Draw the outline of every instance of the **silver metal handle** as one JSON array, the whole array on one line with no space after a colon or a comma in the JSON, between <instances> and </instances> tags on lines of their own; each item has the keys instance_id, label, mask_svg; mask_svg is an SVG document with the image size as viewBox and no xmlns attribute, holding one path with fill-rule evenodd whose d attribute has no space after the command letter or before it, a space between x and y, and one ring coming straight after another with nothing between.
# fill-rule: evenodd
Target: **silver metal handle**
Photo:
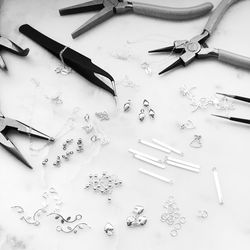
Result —
<instances>
[{"instance_id":1,"label":"silver metal handle","mask_svg":"<svg viewBox=\"0 0 250 250\"><path fill-rule=\"evenodd\" d=\"M242 67L240 68L245 68L250 70L250 58L248 57L243 56L230 52L220 49L218 49L218 59L223 62L234 65L235 66Z\"/></svg>"},{"instance_id":2,"label":"silver metal handle","mask_svg":"<svg viewBox=\"0 0 250 250\"><path fill-rule=\"evenodd\" d=\"M208 13L212 10L213 6L213 4L209 2L199 5L191 7L183 8L175 8L156 5L152 4L148 4L135 2L131 2L132 8L134 13L149 16L154 17L171 20L184 20L196 18L204 15Z\"/></svg>"},{"instance_id":3,"label":"silver metal handle","mask_svg":"<svg viewBox=\"0 0 250 250\"><path fill-rule=\"evenodd\" d=\"M204 29L205 30L209 32L210 35L216 28L218 24L224 15L227 10L234 4L242 0L222 0L220 3L212 13L210 16L208 21Z\"/></svg>"}]
</instances>

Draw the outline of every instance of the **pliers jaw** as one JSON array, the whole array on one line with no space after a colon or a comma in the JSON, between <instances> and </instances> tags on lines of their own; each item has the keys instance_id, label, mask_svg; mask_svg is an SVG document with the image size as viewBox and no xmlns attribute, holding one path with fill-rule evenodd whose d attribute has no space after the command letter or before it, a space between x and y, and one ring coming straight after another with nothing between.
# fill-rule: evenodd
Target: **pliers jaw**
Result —
<instances>
[{"instance_id":1,"label":"pliers jaw","mask_svg":"<svg viewBox=\"0 0 250 250\"><path fill-rule=\"evenodd\" d=\"M50 141L54 141L54 138L50 137L47 135L23 123L13 119L2 116L0 116L0 144L8 151L12 154L18 159L22 162L28 167L32 169L31 165L28 162L21 153L15 145L6 135L10 129L12 129L16 130L21 133L32 136L37 137L41 139L45 139Z\"/></svg>"},{"instance_id":2,"label":"pliers jaw","mask_svg":"<svg viewBox=\"0 0 250 250\"><path fill-rule=\"evenodd\" d=\"M7 38L4 37L0 35L0 50L4 49L14 54L21 56L27 56L29 52L29 48L23 49L19 46ZM0 55L0 68L3 70L7 70L7 67L2 57Z\"/></svg>"},{"instance_id":3,"label":"pliers jaw","mask_svg":"<svg viewBox=\"0 0 250 250\"><path fill-rule=\"evenodd\" d=\"M197 58L202 57L202 53L204 58L206 56L211 56L208 54L208 49L203 49L203 43L206 47L205 42L205 40L208 38L209 34L206 30L202 34L194 37L190 40L176 40L172 46L170 46L154 50L149 51L149 53L162 52L168 52L172 53L181 54L173 63L159 73L160 74L166 73L167 72L180 66L185 66L189 64Z\"/></svg>"}]
</instances>

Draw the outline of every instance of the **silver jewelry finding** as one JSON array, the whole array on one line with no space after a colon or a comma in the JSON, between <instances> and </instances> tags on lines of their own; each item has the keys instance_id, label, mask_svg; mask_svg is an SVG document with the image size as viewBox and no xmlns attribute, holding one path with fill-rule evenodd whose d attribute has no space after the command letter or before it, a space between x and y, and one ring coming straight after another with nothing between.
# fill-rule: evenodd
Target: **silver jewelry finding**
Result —
<instances>
[{"instance_id":1,"label":"silver jewelry finding","mask_svg":"<svg viewBox=\"0 0 250 250\"><path fill-rule=\"evenodd\" d=\"M102 112L97 112L96 111L95 116L102 121L111 119L109 118L109 114L105 111Z\"/></svg>"},{"instance_id":2,"label":"silver jewelry finding","mask_svg":"<svg viewBox=\"0 0 250 250\"><path fill-rule=\"evenodd\" d=\"M144 121L145 117L145 113L144 109L141 109L138 117L139 117L139 119L141 122Z\"/></svg>"},{"instance_id":3,"label":"silver jewelry finding","mask_svg":"<svg viewBox=\"0 0 250 250\"><path fill-rule=\"evenodd\" d=\"M150 108L149 113L150 118L154 119L155 117L155 113L153 109L151 109Z\"/></svg>"},{"instance_id":4,"label":"silver jewelry finding","mask_svg":"<svg viewBox=\"0 0 250 250\"><path fill-rule=\"evenodd\" d=\"M112 224L111 223L107 223L104 227L104 233L105 231L106 235L111 236L114 234L114 228Z\"/></svg>"},{"instance_id":5,"label":"silver jewelry finding","mask_svg":"<svg viewBox=\"0 0 250 250\"><path fill-rule=\"evenodd\" d=\"M204 219L208 217L208 212L205 210L199 210L198 213L198 217Z\"/></svg>"},{"instance_id":6,"label":"silver jewelry finding","mask_svg":"<svg viewBox=\"0 0 250 250\"><path fill-rule=\"evenodd\" d=\"M190 129L195 129L195 125L194 124L191 120L187 120L187 121L183 123L179 123L177 124L178 126L181 130Z\"/></svg>"},{"instance_id":7,"label":"silver jewelry finding","mask_svg":"<svg viewBox=\"0 0 250 250\"><path fill-rule=\"evenodd\" d=\"M24 212L25 212L23 208L20 206L13 206L10 208L17 210L15 211L19 214L23 214L22 215L20 218L20 220L24 220L27 224L31 225L38 226L40 225L40 221L38 219L41 215L42 213L46 213L46 209L45 208L41 208L35 211L33 215L31 216L24 216Z\"/></svg>"},{"instance_id":8,"label":"silver jewelry finding","mask_svg":"<svg viewBox=\"0 0 250 250\"><path fill-rule=\"evenodd\" d=\"M180 210L177 205L173 196L169 196L168 200L163 204L164 211L161 216L160 218L161 222L163 222L167 224L171 229L170 234L172 237L176 237L181 229L182 229L182 225L185 224L186 220L186 218L182 216L181 217Z\"/></svg>"},{"instance_id":9,"label":"silver jewelry finding","mask_svg":"<svg viewBox=\"0 0 250 250\"><path fill-rule=\"evenodd\" d=\"M147 217L144 215L141 214L144 212L144 207L140 205L137 205L133 210L133 215L128 217L127 216L126 223L128 227L137 227L144 226L147 222Z\"/></svg>"},{"instance_id":10,"label":"silver jewelry finding","mask_svg":"<svg viewBox=\"0 0 250 250\"><path fill-rule=\"evenodd\" d=\"M99 193L103 195L107 195L108 197L108 201L111 202L111 196L113 192L114 189L121 186L122 185L122 181L115 176L107 174L109 173L103 172L102 175L94 174L95 175L91 174L89 176L89 182L85 187L85 189L92 189L95 193Z\"/></svg>"},{"instance_id":11,"label":"silver jewelry finding","mask_svg":"<svg viewBox=\"0 0 250 250\"><path fill-rule=\"evenodd\" d=\"M149 101L145 99L144 98L143 105L145 108L149 107Z\"/></svg>"},{"instance_id":12,"label":"silver jewelry finding","mask_svg":"<svg viewBox=\"0 0 250 250\"><path fill-rule=\"evenodd\" d=\"M131 100L129 100L124 104L123 108L124 112L128 112L130 110L131 106Z\"/></svg>"},{"instance_id":13,"label":"silver jewelry finding","mask_svg":"<svg viewBox=\"0 0 250 250\"><path fill-rule=\"evenodd\" d=\"M67 75L72 72L72 69L66 65L63 58L63 54L66 50L68 47L65 46L60 52L59 54L61 62L62 65L58 67L55 69L56 73L60 73L64 75Z\"/></svg>"},{"instance_id":14,"label":"silver jewelry finding","mask_svg":"<svg viewBox=\"0 0 250 250\"><path fill-rule=\"evenodd\" d=\"M194 148L201 148L202 146L202 141L201 143L202 136L200 135L194 135L194 139L190 142L190 146Z\"/></svg>"}]
</instances>

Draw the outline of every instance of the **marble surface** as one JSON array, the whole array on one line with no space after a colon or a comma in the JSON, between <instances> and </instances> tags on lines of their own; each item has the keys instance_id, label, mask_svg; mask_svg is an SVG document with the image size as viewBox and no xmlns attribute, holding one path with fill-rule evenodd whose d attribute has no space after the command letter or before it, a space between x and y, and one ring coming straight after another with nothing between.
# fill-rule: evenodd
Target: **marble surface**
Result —
<instances>
[{"instance_id":1,"label":"marble surface","mask_svg":"<svg viewBox=\"0 0 250 250\"><path fill-rule=\"evenodd\" d=\"M29 57L23 58L1 51L9 69L8 73L0 72L0 96L1 112L6 116L20 120L56 138L56 142L50 145L40 140L24 137L17 134L10 136L35 169L30 170L4 150L0 150L0 250L16 249L46 250L86 249L90 250L103 249L157 250L168 249L216 250L223 249L249 249L250 239L250 200L247 192L250 188L249 152L250 142L249 128L211 117L211 113L244 117L250 117L248 104L234 102L234 110L221 111L211 106L207 109L193 112L188 99L180 94L180 86L197 87L192 92L197 99L213 97L217 91L250 96L250 75L248 71L240 69L212 60L198 61L189 66L159 77L157 73L173 60L173 55L148 55L147 50L164 46L176 39L187 39L201 32L207 20L207 16L192 21L178 22L165 21L129 14L115 17L93 29L77 39L72 40L70 33L94 14L90 13L59 17L58 8L77 3L73 0L55 0L51 1L33 0L6 0L1 2L0 32L24 47L30 47ZM117 82L118 100L117 106L110 95L99 89L74 72L66 76L55 73L55 68L59 65L59 61L25 36L19 33L18 27L26 22L45 34L84 54L113 75ZM212 46L249 56L250 35L248 31L250 1L242 1L229 10L208 42ZM133 148L164 158L163 153L139 145L138 138L150 140L153 136L183 151L185 159L201 165L201 172L197 174L171 167L161 170L133 159L127 150ZM57 222L52 218L42 213L39 226L28 225L11 206L19 205L24 208L26 214L32 216L35 211L43 206L46 199L42 195L52 187L59 193L50 199L50 209L54 209L52 202L63 202L58 208L61 214L66 216L83 215L83 221L90 225L91 229L79 230L78 234L64 234L56 231ZM123 180L123 186L113 192L111 204L107 203L106 197L84 190L90 173L102 173L104 170L116 175ZM170 228L159 220L163 209L162 204L172 194L187 221L176 238L169 236ZM85 152L73 155L70 161L64 162L60 168L56 168L52 165L56 157L63 153L62 144L67 138L72 138L76 141L80 137L84 139ZM136 204L144 205L148 222L145 227L132 229L126 226L126 219ZM89 137L82 128L85 114L89 114L97 135L110 140L110 144L91 143ZM155 120L146 119L143 123L138 121L138 115L145 97L156 112ZM211 167L216 167L219 173L225 202L221 207L218 203ZM137 172L142 167L174 180L174 184L170 185L143 175ZM187 6L202 3L202 0L174 1L163 1L168 6ZM180 130L176 124L189 119L194 122L196 130ZM115 226L115 237L107 237L102 230L107 221ZM195 134L202 135L202 148L193 148L189 145ZM94 113L106 110L110 116L110 121L99 121ZM199 209L208 210L208 219L202 220L196 217ZM132 102L131 111L127 113L122 112L123 105L129 98ZM41 163L45 158L49 158L48 167L43 167ZM143 66L148 65L151 72L146 72ZM72 144L70 149L75 150L76 146ZM212 0L215 6L219 0Z\"/></svg>"}]
</instances>

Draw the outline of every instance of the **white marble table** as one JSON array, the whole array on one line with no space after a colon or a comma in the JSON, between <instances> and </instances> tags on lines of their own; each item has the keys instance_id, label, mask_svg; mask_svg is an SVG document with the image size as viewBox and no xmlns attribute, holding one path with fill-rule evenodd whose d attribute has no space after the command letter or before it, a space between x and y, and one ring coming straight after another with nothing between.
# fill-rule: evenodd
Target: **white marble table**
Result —
<instances>
[{"instance_id":1,"label":"white marble table","mask_svg":"<svg viewBox=\"0 0 250 250\"><path fill-rule=\"evenodd\" d=\"M250 117L248 104L234 103L235 110L223 112L211 107L193 113L189 100L180 94L180 87L184 84L189 87L197 86L193 92L197 98L214 96L217 91L250 96L250 76L249 72L212 60L198 61L189 66L160 77L156 74L174 58L168 55L154 56L146 54L149 49L161 47L176 39L187 39L201 32L207 20L207 16L192 21L180 22L165 21L130 14L112 18L74 41L69 34L95 13L90 13L61 17L57 14L59 8L77 3L73 0L55 0L51 1L33 0L6 0L1 3L0 27L1 33L9 37L23 47L29 47L31 51L27 58L21 58L6 52L1 53L5 59L9 69L8 73L0 72L0 98L1 110L5 115L25 122L57 139L53 145L47 145L42 141L27 138L17 135L11 137L33 166L33 170L28 169L3 149L0 152L0 249L59 250L79 249L95 250L99 249L140 250L187 249L197 250L242 249L249 249L250 239L250 200L247 192L250 188L249 152L250 142L249 128L214 118L209 114L213 113L243 117ZM119 101L117 108L111 95L97 88L76 73L65 76L55 73L54 69L59 65L59 61L17 30L23 23L28 23L47 35L71 47L87 56L114 76L117 82ZM233 52L249 56L250 35L248 25L250 21L250 1L243 1L230 9L209 41L209 45L229 50ZM57 224L55 220L43 214L40 219L41 223L38 227L24 223L10 206L21 205L30 216L45 203L42 194L52 187L57 190L63 203L60 207L61 213L66 216L81 213L84 221L92 227L88 230L81 230L76 234L63 234L55 230ZM138 138L149 139L153 137L159 138L183 151L185 159L201 165L201 174L196 174L170 167L165 170L161 170L133 159L127 150L132 147L163 158L164 154L142 146L137 143ZM117 175L124 183L122 187L114 191L111 204L107 204L106 197L84 190L90 173L101 173L105 171ZM174 195L182 214L188 220L176 238L169 236L170 228L159 220L163 211L162 204L170 195ZM62 144L65 139L82 137L86 148L85 152L74 155L70 161L63 163L61 168L53 168L53 160L62 153ZM98 143L91 143L83 129L83 115L89 114L97 129L111 141L108 145L102 146ZM137 203L144 206L148 221L146 227L133 229L126 227L126 218ZM142 124L138 120L138 114L146 97L156 112L155 120L146 119ZM219 173L225 202L222 206L218 204L211 168L216 167ZM137 170L141 167L173 179L175 184L170 185L140 174ZM165 1L167 6L187 6L202 3L202 0L176 1ZM195 130L180 130L175 123L190 119L197 125ZM202 135L203 147L198 149L191 148L189 144L195 134ZM102 230L106 222L111 222L115 228L115 237L107 237ZM95 112L105 110L110 113L110 120L102 122L95 118ZM130 113L124 113L121 108L128 99L133 100ZM201 208L208 211L208 218L204 220L197 218L197 213ZM140 65L147 62L153 74L147 74ZM49 164L44 168L40 163L48 156ZM62 102L56 103L55 98L59 98ZM219 0L212 0L215 6Z\"/></svg>"}]
</instances>

